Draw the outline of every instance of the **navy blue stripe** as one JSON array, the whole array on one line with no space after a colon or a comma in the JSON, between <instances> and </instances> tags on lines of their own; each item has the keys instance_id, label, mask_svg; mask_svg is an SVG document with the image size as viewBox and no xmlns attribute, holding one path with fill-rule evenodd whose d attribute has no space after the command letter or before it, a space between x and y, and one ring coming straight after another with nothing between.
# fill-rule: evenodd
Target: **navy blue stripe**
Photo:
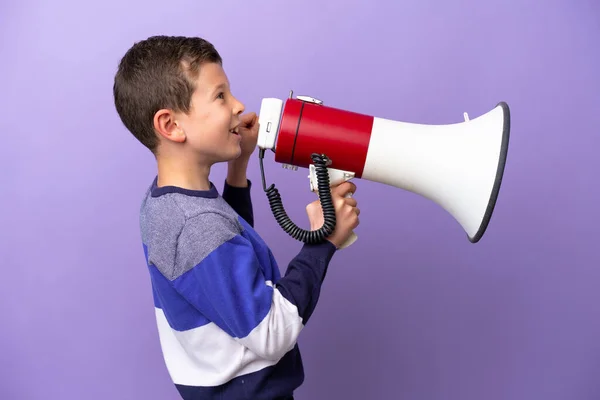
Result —
<instances>
[{"instance_id":1,"label":"navy blue stripe","mask_svg":"<svg viewBox=\"0 0 600 400\"><path fill-rule=\"evenodd\" d=\"M175 385L183 400L210 400L214 399L259 400L268 400L289 399L304 380L303 362L297 345L289 352L274 366L249 374L237 377L225 384L213 387L197 387L181 385Z\"/></svg>"},{"instance_id":2,"label":"navy blue stripe","mask_svg":"<svg viewBox=\"0 0 600 400\"><path fill-rule=\"evenodd\" d=\"M336 250L335 246L328 240L323 243L314 245L305 244L297 256L292 259L288 266L286 273L277 283L277 288L283 296L291 303L296 305L305 325L314 311L320 295L321 285L326 275L329 263Z\"/></svg>"},{"instance_id":3,"label":"navy blue stripe","mask_svg":"<svg viewBox=\"0 0 600 400\"><path fill-rule=\"evenodd\" d=\"M274 288L265 284L265 277L258 260L250 243L242 237L243 236L238 235L214 250L197 265L176 279L172 283L176 290L188 301L208 318L231 336L239 338L246 337L264 318L270 310Z\"/></svg>"},{"instance_id":4,"label":"navy blue stripe","mask_svg":"<svg viewBox=\"0 0 600 400\"><path fill-rule=\"evenodd\" d=\"M250 194L252 184L250 180L247 180L247 187L237 187L229 185L225 180L222 198L236 211L236 213L240 216L251 226L254 227L254 219L252 202Z\"/></svg>"},{"instance_id":5,"label":"navy blue stripe","mask_svg":"<svg viewBox=\"0 0 600 400\"><path fill-rule=\"evenodd\" d=\"M210 198L218 198L218 192L216 188L212 182L210 182L210 190L195 190L183 188L175 186L168 186L158 187L157 182L157 178L156 176L151 186L151 197L159 197L165 194L172 193L177 193L189 196L197 197Z\"/></svg>"}]
</instances>

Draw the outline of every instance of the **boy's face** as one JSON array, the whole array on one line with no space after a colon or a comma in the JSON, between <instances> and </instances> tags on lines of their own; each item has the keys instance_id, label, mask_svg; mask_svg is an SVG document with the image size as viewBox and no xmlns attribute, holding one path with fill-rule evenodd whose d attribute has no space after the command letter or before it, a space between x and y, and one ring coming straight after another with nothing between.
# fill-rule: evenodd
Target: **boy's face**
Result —
<instances>
[{"instance_id":1,"label":"boy's face","mask_svg":"<svg viewBox=\"0 0 600 400\"><path fill-rule=\"evenodd\" d=\"M223 69L219 64L213 63L202 64L196 83L196 88L191 100L191 108L189 114L179 113L173 115L176 133L172 138L185 144L187 154L199 162L211 164L236 159L241 153L240 141L241 137L235 131L240 123L240 116L244 109L244 105L234 97L230 91L229 82Z\"/></svg>"}]
</instances>

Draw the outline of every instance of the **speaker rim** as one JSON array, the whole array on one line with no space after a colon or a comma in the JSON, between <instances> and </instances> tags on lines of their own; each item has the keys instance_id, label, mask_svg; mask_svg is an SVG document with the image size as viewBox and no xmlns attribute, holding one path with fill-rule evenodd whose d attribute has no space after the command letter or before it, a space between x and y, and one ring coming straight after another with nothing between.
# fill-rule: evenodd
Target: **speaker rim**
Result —
<instances>
[{"instance_id":1,"label":"speaker rim","mask_svg":"<svg viewBox=\"0 0 600 400\"><path fill-rule=\"evenodd\" d=\"M501 187L507 159L510 135L510 123L511 125L510 109L507 103L502 101L497 104L495 108L501 107L503 111L503 129L500 153L495 180L486 209L483 219L477 232L473 237L469 237L469 241L472 243L477 243L484 236L494 211Z\"/></svg>"}]
</instances>

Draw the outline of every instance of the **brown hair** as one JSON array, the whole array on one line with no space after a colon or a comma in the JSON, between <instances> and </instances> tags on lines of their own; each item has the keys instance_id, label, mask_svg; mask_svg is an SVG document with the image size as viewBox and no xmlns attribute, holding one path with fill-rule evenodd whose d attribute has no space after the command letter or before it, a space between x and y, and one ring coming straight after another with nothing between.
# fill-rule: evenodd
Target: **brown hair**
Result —
<instances>
[{"instance_id":1,"label":"brown hair","mask_svg":"<svg viewBox=\"0 0 600 400\"><path fill-rule=\"evenodd\" d=\"M196 37L168 36L154 36L136 43L125 53L120 62L114 79L113 92L115 107L121 120L125 126L140 142L154 153L158 142L153 123L154 114L163 107L179 112L188 112L192 95L195 89L194 81L198 75L200 66L205 63L222 63L221 57L213 45L204 39Z\"/></svg>"}]
</instances>

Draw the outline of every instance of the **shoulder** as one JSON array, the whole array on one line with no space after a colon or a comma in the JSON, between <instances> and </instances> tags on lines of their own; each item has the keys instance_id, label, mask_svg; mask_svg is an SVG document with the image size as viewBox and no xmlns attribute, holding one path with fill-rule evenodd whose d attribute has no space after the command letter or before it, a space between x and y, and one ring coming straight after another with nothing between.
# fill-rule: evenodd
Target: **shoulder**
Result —
<instances>
[{"instance_id":1,"label":"shoulder","mask_svg":"<svg viewBox=\"0 0 600 400\"><path fill-rule=\"evenodd\" d=\"M175 268L174 260L176 255L178 239L186 223L185 213L175 202L171 196L162 196L154 198L148 195L142 203L140 211L140 225L141 237L147 256L148 266L157 268L162 274L168 277Z\"/></svg>"},{"instance_id":2,"label":"shoulder","mask_svg":"<svg viewBox=\"0 0 600 400\"><path fill-rule=\"evenodd\" d=\"M198 265L206 262L207 258L220 259L229 258L230 245L233 243L240 244L244 241L241 235L241 228L238 222L226 214L216 211L208 211L197 215L187 220L183 227L177 243L176 271L173 277L174 278L190 270Z\"/></svg>"},{"instance_id":3,"label":"shoulder","mask_svg":"<svg viewBox=\"0 0 600 400\"><path fill-rule=\"evenodd\" d=\"M225 250L227 246L223 246L237 237L239 241L242 228L236 217L227 210L215 204L211 206L186 205L186 199L179 196L164 195L150 200L142 209L141 224L143 241L147 248L149 264L155 267L167 278L171 280L175 279L204 261L208 257L212 254L217 255Z\"/></svg>"},{"instance_id":4,"label":"shoulder","mask_svg":"<svg viewBox=\"0 0 600 400\"><path fill-rule=\"evenodd\" d=\"M194 230L212 230L216 228L234 230L239 230L241 227L235 213L231 208L221 197L210 199L186 196L175 193L170 193L155 197L148 194L142 203L140 211L140 223L145 242L151 240L151 236L180 235L187 226L187 234Z\"/></svg>"},{"instance_id":5,"label":"shoulder","mask_svg":"<svg viewBox=\"0 0 600 400\"><path fill-rule=\"evenodd\" d=\"M152 197L148 195L144 200L141 206L140 213L140 224L142 239L145 244L155 246L159 241L164 241L166 237L173 237L178 236L185 224L186 218L184 210L178 205L173 197L168 195L157 197Z\"/></svg>"},{"instance_id":6,"label":"shoulder","mask_svg":"<svg viewBox=\"0 0 600 400\"><path fill-rule=\"evenodd\" d=\"M218 210L208 210L197 214L187 219L182 227L180 235L180 246L186 245L188 242L196 244L195 248L199 245L207 250L212 250L225 242L230 240L241 232L241 227L239 222L234 218L229 215Z\"/></svg>"}]
</instances>

